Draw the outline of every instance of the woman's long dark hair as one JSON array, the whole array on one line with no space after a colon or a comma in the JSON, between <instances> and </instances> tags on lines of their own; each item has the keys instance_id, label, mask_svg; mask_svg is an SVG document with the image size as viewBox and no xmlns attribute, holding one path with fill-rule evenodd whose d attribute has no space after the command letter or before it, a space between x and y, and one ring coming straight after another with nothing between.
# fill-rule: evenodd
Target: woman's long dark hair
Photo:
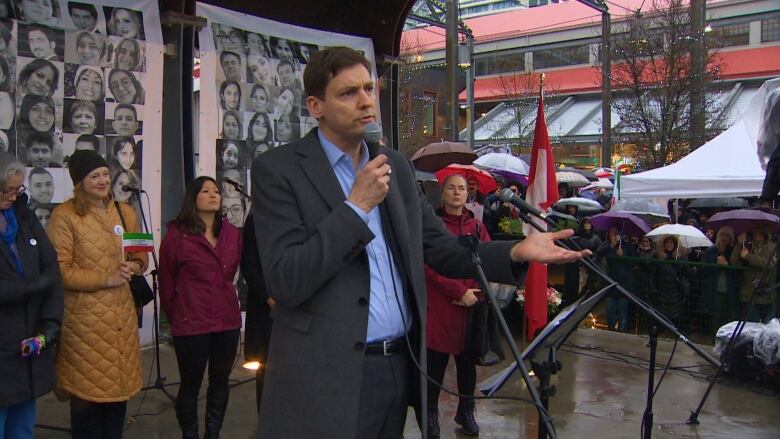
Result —
<instances>
[{"instance_id":1,"label":"woman's long dark hair","mask_svg":"<svg viewBox=\"0 0 780 439\"><path fill-rule=\"evenodd\" d=\"M206 176L201 176L189 183L186 188L181 208L174 222L181 228L192 234L203 234L206 230L206 225L200 218L198 214L196 201L197 197L206 181L211 181L219 190L219 186L213 178ZM222 214L220 209L214 215L214 221L212 227L212 231L215 236L219 236L222 225Z\"/></svg>"}]
</instances>

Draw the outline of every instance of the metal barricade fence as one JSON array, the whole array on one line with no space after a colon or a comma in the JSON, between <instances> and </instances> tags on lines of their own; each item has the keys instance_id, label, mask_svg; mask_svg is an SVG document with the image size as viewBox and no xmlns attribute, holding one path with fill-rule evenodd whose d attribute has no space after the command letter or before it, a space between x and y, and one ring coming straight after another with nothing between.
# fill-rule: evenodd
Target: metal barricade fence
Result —
<instances>
[{"instance_id":1,"label":"metal barricade fence","mask_svg":"<svg viewBox=\"0 0 780 439\"><path fill-rule=\"evenodd\" d=\"M667 317L688 337L701 342L712 343L715 332L723 324L738 319L745 304L740 298L740 290L743 286L743 276L757 276L745 266L715 264L641 257L621 257L611 256L602 261L610 275L627 289L650 304ZM620 324L621 317L625 319L625 332L647 333L648 318L639 314L637 308L626 302L618 292L607 297L606 307L601 309L604 314L598 316L599 320L605 320L614 326ZM601 286L590 274L586 289L594 291ZM770 314L777 313L777 292L772 292ZM768 281L770 285L775 283L774 277Z\"/></svg>"}]
</instances>

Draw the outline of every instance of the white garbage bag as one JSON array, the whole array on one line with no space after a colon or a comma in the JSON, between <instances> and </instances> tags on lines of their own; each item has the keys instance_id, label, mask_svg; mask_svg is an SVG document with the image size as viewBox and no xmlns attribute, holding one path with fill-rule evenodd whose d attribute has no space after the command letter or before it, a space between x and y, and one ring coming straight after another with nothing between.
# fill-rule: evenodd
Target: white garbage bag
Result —
<instances>
[{"instance_id":1,"label":"white garbage bag","mask_svg":"<svg viewBox=\"0 0 780 439\"><path fill-rule=\"evenodd\" d=\"M738 322L739 321L733 321L720 327L716 333L715 344L713 350L718 356L722 356ZM753 322L746 322L744 327L737 342L744 340L753 340L756 335L762 332L765 325Z\"/></svg>"},{"instance_id":2,"label":"white garbage bag","mask_svg":"<svg viewBox=\"0 0 780 439\"><path fill-rule=\"evenodd\" d=\"M753 345L754 355L762 360L766 366L780 364L780 321L776 318L763 326L762 331L756 333L753 338Z\"/></svg>"}]
</instances>

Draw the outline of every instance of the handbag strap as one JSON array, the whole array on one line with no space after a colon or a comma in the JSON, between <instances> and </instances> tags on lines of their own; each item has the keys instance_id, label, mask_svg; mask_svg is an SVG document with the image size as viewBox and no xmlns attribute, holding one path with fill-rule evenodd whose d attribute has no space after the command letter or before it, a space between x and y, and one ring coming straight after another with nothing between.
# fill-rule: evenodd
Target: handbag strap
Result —
<instances>
[{"instance_id":1,"label":"handbag strap","mask_svg":"<svg viewBox=\"0 0 780 439\"><path fill-rule=\"evenodd\" d=\"M115 200L114 203L116 209L119 215L122 225L124 232L127 232L127 228L123 214L120 207L119 202ZM129 254L125 254L125 260L129 260Z\"/></svg>"}]
</instances>

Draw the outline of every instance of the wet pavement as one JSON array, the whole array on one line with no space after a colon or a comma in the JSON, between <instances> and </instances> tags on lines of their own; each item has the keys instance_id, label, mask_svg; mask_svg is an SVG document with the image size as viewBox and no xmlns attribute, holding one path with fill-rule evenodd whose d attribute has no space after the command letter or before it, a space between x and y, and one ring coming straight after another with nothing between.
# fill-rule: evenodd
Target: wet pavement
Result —
<instances>
[{"instance_id":1,"label":"wet pavement","mask_svg":"<svg viewBox=\"0 0 780 439\"><path fill-rule=\"evenodd\" d=\"M646 337L581 328L558 353L563 370L552 379L558 392L551 400L549 410L560 438L596 438L611 439L640 437L641 421L646 405L648 351ZM714 372L685 345L679 343L671 364L672 368L657 391L654 402L654 422L652 438L712 438L747 439L780 438L780 399L777 394L758 387L753 383L727 378L715 386L699 418L700 426L685 425L690 413L695 409L708 384L701 376ZM537 438L537 411L527 403L509 400L483 400L477 402L477 419L481 428L480 438ZM139 393L128 405L129 420L124 438L180 438L172 404L160 390ZM254 384L252 377L237 366L230 377L234 382L222 437L243 439L253 438L257 426ZM51 394L39 400L37 422L56 427L67 427L69 423L68 404L59 402ZM466 438L453 421L458 398L443 394L440 401L441 438ZM170 383L177 380L175 356L171 346L163 345L161 351L162 374ZM520 376L517 372L498 394L502 396L529 397ZM667 363L673 342L661 340L659 344L657 363L661 368ZM143 356L144 370L152 383L156 375L152 366L153 349L146 349ZM40 428L35 431L36 438L68 438L68 433ZM419 431L410 410L405 435L406 439L419 437ZM478 369L478 383L506 365ZM455 387L454 365L451 360L444 384L451 389ZM203 418L205 381L199 410ZM175 395L176 385L169 388ZM658 369L656 379L662 374Z\"/></svg>"}]
</instances>

